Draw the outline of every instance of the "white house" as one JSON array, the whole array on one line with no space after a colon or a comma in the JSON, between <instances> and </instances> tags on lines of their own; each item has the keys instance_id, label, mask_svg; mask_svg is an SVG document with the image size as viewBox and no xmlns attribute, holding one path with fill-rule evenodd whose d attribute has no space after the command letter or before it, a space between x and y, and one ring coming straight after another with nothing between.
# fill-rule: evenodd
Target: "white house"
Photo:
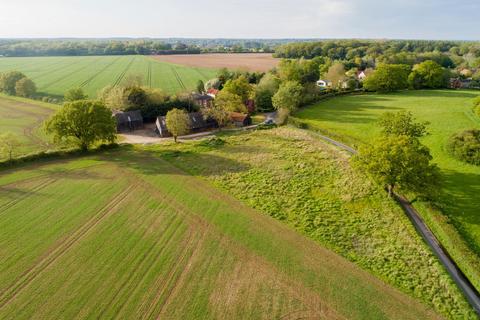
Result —
<instances>
[{"instance_id":1,"label":"white house","mask_svg":"<svg viewBox=\"0 0 480 320\"><path fill-rule=\"evenodd\" d=\"M326 89L326 88L331 87L331 82L327 80L321 80L321 79L317 81L316 84L318 87Z\"/></svg>"},{"instance_id":2,"label":"white house","mask_svg":"<svg viewBox=\"0 0 480 320\"><path fill-rule=\"evenodd\" d=\"M363 81L367 76L365 72L363 71L361 71L357 73L357 79L361 81Z\"/></svg>"}]
</instances>

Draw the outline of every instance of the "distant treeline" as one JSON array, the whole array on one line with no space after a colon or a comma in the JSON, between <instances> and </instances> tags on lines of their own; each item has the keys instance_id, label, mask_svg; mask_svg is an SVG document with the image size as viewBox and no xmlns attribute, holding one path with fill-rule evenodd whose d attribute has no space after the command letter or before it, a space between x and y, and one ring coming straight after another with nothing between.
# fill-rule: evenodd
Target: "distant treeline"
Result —
<instances>
[{"instance_id":1,"label":"distant treeline","mask_svg":"<svg viewBox=\"0 0 480 320\"><path fill-rule=\"evenodd\" d=\"M433 60L445 67L450 67L457 66L466 61L467 63L480 56L480 42L454 41L403 40L325 40L321 41L296 43L290 43L278 46L275 51L275 56L281 58L305 58L309 59L317 57L322 57L334 60L344 61L348 64L356 65L361 68L372 67L378 62L404 64L413 65L426 60Z\"/></svg>"},{"instance_id":2,"label":"distant treeline","mask_svg":"<svg viewBox=\"0 0 480 320\"><path fill-rule=\"evenodd\" d=\"M203 52L274 52L274 47L292 41L297 41L292 39L276 40L268 40L216 39L183 39L179 38L157 39L126 39L121 38L117 39L0 39L0 55L4 56L13 57L48 56L78 56L101 55L141 55L164 54L197 54Z\"/></svg>"}]
</instances>

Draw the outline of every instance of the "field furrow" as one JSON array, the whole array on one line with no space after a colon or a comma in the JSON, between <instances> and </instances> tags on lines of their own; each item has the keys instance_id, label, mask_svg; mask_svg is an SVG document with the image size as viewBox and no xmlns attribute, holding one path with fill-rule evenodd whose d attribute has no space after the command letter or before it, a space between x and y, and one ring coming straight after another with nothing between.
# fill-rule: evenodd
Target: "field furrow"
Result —
<instances>
[{"instance_id":1,"label":"field furrow","mask_svg":"<svg viewBox=\"0 0 480 320\"><path fill-rule=\"evenodd\" d=\"M4 307L18 295L22 289L29 285L38 275L52 264L75 244L79 241L102 220L114 213L117 207L127 196L136 186L136 184L131 184L130 186L117 195L95 216L66 239L53 248L33 266L27 270L11 285L0 292L0 310Z\"/></svg>"}]
</instances>

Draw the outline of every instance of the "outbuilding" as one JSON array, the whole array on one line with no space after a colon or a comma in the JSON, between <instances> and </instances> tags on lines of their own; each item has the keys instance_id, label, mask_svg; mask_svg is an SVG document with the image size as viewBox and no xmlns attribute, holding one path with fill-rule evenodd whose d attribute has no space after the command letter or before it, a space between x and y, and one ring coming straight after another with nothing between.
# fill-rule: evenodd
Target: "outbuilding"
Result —
<instances>
[{"instance_id":1,"label":"outbuilding","mask_svg":"<svg viewBox=\"0 0 480 320\"><path fill-rule=\"evenodd\" d=\"M194 112L188 114L190 122L190 130L192 133L199 132L209 129L219 127L216 121L212 119L204 119L202 112ZM156 130L160 137L167 137L171 136L166 125L166 116L157 117L156 124Z\"/></svg>"},{"instance_id":2,"label":"outbuilding","mask_svg":"<svg viewBox=\"0 0 480 320\"><path fill-rule=\"evenodd\" d=\"M248 126L252 124L252 120L250 116L251 115L235 112L231 112L230 115L230 117L232 121L236 127L241 127Z\"/></svg>"},{"instance_id":3,"label":"outbuilding","mask_svg":"<svg viewBox=\"0 0 480 320\"><path fill-rule=\"evenodd\" d=\"M116 112L112 115L116 118L117 128L117 132L126 132L141 129L144 127L142 114L141 114L140 110L134 110L136 111Z\"/></svg>"}]
</instances>

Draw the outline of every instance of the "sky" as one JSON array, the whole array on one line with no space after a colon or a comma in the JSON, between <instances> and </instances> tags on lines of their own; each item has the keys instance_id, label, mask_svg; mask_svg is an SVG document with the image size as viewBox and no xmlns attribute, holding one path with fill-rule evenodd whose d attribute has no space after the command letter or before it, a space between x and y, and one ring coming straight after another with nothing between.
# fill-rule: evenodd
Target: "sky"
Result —
<instances>
[{"instance_id":1,"label":"sky","mask_svg":"<svg viewBox=\"0 0 480 320\"><path fill-rule=\"evenodd\" d=\"M480 40L480 0L222 0L82 0L0 0L0 38L91 37L150 37L154 38L177 37L200 38L372 38Z\"/></svg>"}]
</instances>

